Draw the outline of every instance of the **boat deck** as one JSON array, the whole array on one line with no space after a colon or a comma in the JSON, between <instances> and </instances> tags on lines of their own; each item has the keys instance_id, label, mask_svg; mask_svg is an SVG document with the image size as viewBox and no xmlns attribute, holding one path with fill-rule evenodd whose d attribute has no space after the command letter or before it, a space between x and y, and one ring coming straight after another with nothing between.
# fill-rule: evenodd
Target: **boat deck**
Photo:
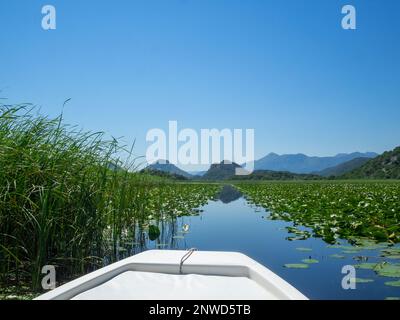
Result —
<instances>
[{"instance_id":1,"label":"boat deck","mask_svg":"<svg viewBox=\"0 0 400 320\"><path fill-rule=\"evenodd\" d=\"M275 299L275 297L256 282L246 277L212 276L194 274L184 275L180 275L131 271L127 271L100 285L75 296L71 300L90 300L95 299L100 300L104 299L109 300L188 300L203 300L207 299L216 300L221 299L244 300L256 300Z\"/></svg>"},{"instance_id":2,"label":"boat deck","mask_svg":"<svg viewBox=\"0 0 400 320\"><path fill-rule=\"evenodd\" d=\"M172 250L149 250L120 261L88 274L59 287L38 297L39 300L65 300L74 299L89 300L93 299L100 300L125 299L146 300L287 300L302 300L307 299L302 293L274 273L247 256L240 253L231 252L195 251L190 254L186 251Z\"/></svg>"}]
</instances>

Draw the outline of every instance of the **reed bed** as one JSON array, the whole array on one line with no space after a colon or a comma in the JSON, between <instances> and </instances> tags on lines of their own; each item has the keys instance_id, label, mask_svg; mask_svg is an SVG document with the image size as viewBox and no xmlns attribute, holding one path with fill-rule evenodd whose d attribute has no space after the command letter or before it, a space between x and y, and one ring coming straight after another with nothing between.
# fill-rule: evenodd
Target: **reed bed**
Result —
<instances>
[{"instance_id":1,"label":"reed bed","mask_svg":"<svg viewBox=\"0 0 400 320\"><path fill-rule=\"evenodd\" d=\"M63 123L62 116L52 119L38 113L36 108L26 105L14 106L0 105L0 285L4 287L30 285L32 291L40 290L41 270L44 265L52 264L57 266L57 278L71 278L101 264L106 252L116 259L118 244L126 232L139 225L145 225L150 220L189 214L193 214L193 208L205 203L216 190L216 186L195 185L174 183L166 179L133 172L134 159L122 165L117 156L130 151L113 139L107 140L102 132L92 133L84 132Z\"/></svg>"}]
</instances>

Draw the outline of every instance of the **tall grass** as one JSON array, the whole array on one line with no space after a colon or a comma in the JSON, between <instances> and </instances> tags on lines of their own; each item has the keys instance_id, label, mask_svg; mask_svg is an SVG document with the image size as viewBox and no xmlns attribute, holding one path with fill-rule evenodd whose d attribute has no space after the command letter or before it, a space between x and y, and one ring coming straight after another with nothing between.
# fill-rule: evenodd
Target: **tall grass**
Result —
<instances>
[{"instance_id":1,"label":"tall grass","mask_svg":"<svg viewBox=\"0 0 400 320\"><path fill-rule=\"evenodd\" d=\"M161 180L123 170L113 170L110 164L118 161L114 158L125 149L115 140L105 140L103 133L86 133L64 124L61 116L54 119L38 114L36 109L26 105L18 106L0 105L0 280L1 284L25 282L32 283L32 289L39 289L42 265L51 264L57 265L57 275L64 274L68 276L75 273L81 273L102 254L105 230L110 230L115 244L121 232L121 226L146 217L146 195L153 189L148 186L160 185Z\"/></svg>"}]
</instances>

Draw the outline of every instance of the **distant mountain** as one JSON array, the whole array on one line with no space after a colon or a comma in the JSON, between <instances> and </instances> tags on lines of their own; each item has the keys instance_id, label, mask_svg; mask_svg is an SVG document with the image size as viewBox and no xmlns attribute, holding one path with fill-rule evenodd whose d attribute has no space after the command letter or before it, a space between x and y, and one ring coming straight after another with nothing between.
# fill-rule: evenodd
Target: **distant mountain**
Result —
<instances>
[{"instance_id":1,"label":"distant mountain","mask_svg":"<svg viewBox=\"0 0 400 320\"><path fill-rule=\"evenodd\" d=\"M234 176L236 172L236 168L240 168L241 166L233 162L226 161L222 161L221 163L216 164L212 164L208 171L203 175L202 179L207 180L223 180L228 179Z\"/></svg>"},{"instance_id":2,"label":"distant mountain","mask_svg":"<svg viewBox=\"0 0 400 320\"><path fill-rule=\"evenodd\" d=\"M204 175L207 171L195 171L191 172L187 172L193 176L197 176L200 177Z\"/></svg>"},{"instance_id":3,"label":"distant mountain","mask_svg":"<svg viewBox=\"0 0 400 320\"><path fill-rule=\"evenodd\" d=\"M344 174L341 178L362 179L366 178L369 179L400 179L400 147L398 147L393 150L385 152L381 155L375 158L370 160L360 167L348 173Z\"/></svg>"},{"instance_id":4,"label":"distant mountain","mask_svg":"<svg viewBox=\"0 0 400 320\"><path fill-rule=\"evenodd\" d=\"M165 172L182 176L189 179L193 177L192 175L172 164L167 160L160 160L146 167L145 170L153 170Z\"/></svg>"},{"instance_id":5,"label":"distant mountain","mask_svg":"<svg viewBox=\"0 0 400 320\"><path fill-rule=\"evenodd\" d=\"M261 170L256 170L249 175L237 176L232 177L232 180L255 180L253 181L262 180L320 180L324 178L319 175L313 174L299 174L288 172L281 171Z\"/></svg>"},{"instance_id":6,"label":"distant mountain","mask_svg":"<svg viewBox=\"0 0 400 320\"><path fill-rule=\"evenodd\" d=\"M311 157L304 154L292 154L280 155L273 153L271 153L255 162L255 170L261 170L284 171L295 173L310 173L324 170L325 169L330 168L354 159L363 157L368 158L374 158L378 154L371 152L362 153L358 152L353 153L347 154L342 153L335 156L327 157L319 157L313 156Z\"/></svg>"},{"instance_id":7,"label":"distant mountain","mask_svg":"<svg viewBox=\"0 0 400 320\"><path fill-rule=\"evenodd\" d=\"M188 178L178 174L166 172L167 171L154 170L146 168L140 171L142 173L169 179L174 180L184 181L188 180Z\"/></svg>"},{"instance_id":8,"label":"distant mountain","mask_svg":"<svg viewBox=\"0 0 400 320\"><path fill-rule=\"evenodd\" d=\"M367 162L371 160L371 158L361 157L360 158L356 158L333 167L328 168L318 172L315 172L315 174L325 177L338 176L342 175L360 167L366 163Z\"/></svg>"}]
</instances>

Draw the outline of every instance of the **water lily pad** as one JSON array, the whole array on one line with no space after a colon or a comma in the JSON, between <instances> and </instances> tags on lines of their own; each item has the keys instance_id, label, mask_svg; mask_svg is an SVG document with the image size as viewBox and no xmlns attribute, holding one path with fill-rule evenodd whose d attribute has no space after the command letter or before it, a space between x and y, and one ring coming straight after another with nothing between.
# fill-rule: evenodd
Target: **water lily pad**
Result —
<instances>
[{"instance_id":1,"label":"water lily pad","mask_svg":"<svg viewBox=\"0 0 400 320\"><path fill-rule=\"evenodd\" d=\"M300 230L295 227L286 227L289 233L294 234L296 235L294 236L290 236L285 239L291 241L298 240L305 240L309 238L310 238L311 234L310 232Z\"/></svg>"},{"instance_id":2,"label":"water lily pad","mask_svg":"<svg viewBox=\"0 0 400 320\"><path fill-rule=\"evenodd\" d=\"M308 264L314 264L319 263L319 261L315 259L303 259L302 262Z\"/></svg>"},{"instance_id":3,"label":"water lily pad","mask_svg":"<svg viewBox=\"0 0 400 320\"><path fill-rule=\"evenodd\" d=\"M361 237L349 237L349 241L353 244L354 244L358 247L363 250L375 250L387 246L383 243L376 243L378 242L372 239Z\"/></svg>"},{"instance_id":4,"label":"water lily pad","mask_svg":"<svg viewBox=\"0 0 400 320\"><path fill-rule=\"evenodd\" d=\"M335 249L339 249L343 247L340 245L336 245L338 244L334 245L330 245L326 247L328 248Z\"/></svg>"},{"instance_id":5,"label":"water lily pad","mask_svg":"<svg viewBox=\"0 0 400 320\"><path fill-rule=\"evenodd\" d=\"M385 300L400 300L400 297L386 297Z\"/></svg>"},{"instance_id":6,"label":"water lily pad","mask_svg":"<svg viewBox=\"0 0 400 320\"><path fill-rule=\"evenodd\" d=\"M373 245L361 247L362 250L377 250L382 248L382 246L378 244L374 244L376 245Z\"/></svg>"},{"instance_id":7,"label":"water lily pad","mask_svg":"<svg viewBox=\"0 0 400 320\"><path fill-rule=\"evenodd\" d=\"M400 255L385 255L384 257L388 259L395 260L400 259Z\"/></svg>"},{"instance_id":8,"label":"water lily pad","mask_svg":"<svg viewBox=\"0 0 400 320\"><path fill-rule=\"evenodd\" d=\"M363 278L352 278L351 277L350 282L361 283L370 283L375 281L373 279Z\"/></svg>"},{"instance_id":9,"label":"water lily pad","mask_svg":"<svg viewBox=\"0 0 400 320\"><path fill-rule=\"evenodd\" d=\"M399 254L400 256L400 248L385 248L387 249L383 249L382 252L384 254L394 255Z\"/></svg>"},{"instance_id":10,"label":"water lily pad","mask_svg":"<svg viewBox=\"0 0 400 320\"><path fill-rule=\"evenodd\" d=\"M400 277L400 264L395 264L384 263L377 265L374 269L377 273L378 275L388 277Z\"/></svg>"},{"instance_id":11,"label":"water lily pad","mask_svg":"<svg viewBox=\"0 0 400 320\"><path fill-rule=\"evenodd\" d=\"M311 248L299 247L300 248L296 248L296 250L304 252L309 252L313 250Z\"/></svg>"},{"instance_id":12,"label":"water lily pad","mask_svg":"<svg viewBox=\"0 0 400 320\"><path fill-rule=\"evenodd\" d=\"M379 264L375 263L363 263L359 264L353 266L357 269L374 270L377 266Z\"/></svg>"},{"instance_id":13,"label":"water lily pad","mask_svg":"<svg viewBox=\"0 0 400 320\"><path fill-rule=\"evenodd\" d=\"M346 250L342 251L342 253L347 254L354 254L358 253L358 251L352 250Z\"/></svg>"},{"instance_id":14,"label":"water lily pad","mask_svg":"<svg viewBox=\"0 0 400 320\"><path fill-rule=\"evenodd\" d=\"M310 237L306 236L289 236L291 237L287 237L286 240L290 241L301 240L306 240Z\"/></svg>"},{"instance_id":15,"label":"water lily pad","mask_svg":"<svg viewBox=\"0 0 400 320\"><path fill-rule=\"evenodd\" d=\"M354 255L353 260L361 262L366 261L364 262L368 261L369 258L365 256L355 256Z\"/></svg>"},{"instance_id":16,"label":"water lily pad","mask_svg":"<svg viewBox=\"0 0 400 320\"><path fill-rule=\"evenodd\" d=\"M297 264L285 264L284 267L294 269L305 269L309 268L309 265L307 264L295 263Z\"/></svg>"},{"instance_id":17,"label":"water lily pad","mask_svg":"<svg viewBox=\"0 0 400 320\"><path fill-rule=\"evenodd\" d=\"M175 239L184 239L184 236L176 235L171 238Z\"/></svg>"},{"instance_id":18,"label":"water lily pad","mask_svg":"<svg viewBox=\"0 0 400 320\"><path fill-rule=\"evenodd\" d=\"M381 251L381 256L386 258L389 259L400 259L400 248L387 248Z\"/></svg>"},{"instance_id":19,"label":"water lily pad","mask_svg":"<svg viewBox=\"0 0 400 320\"><path fill-rule=\"evenodd\" d=\"M337 254L333 254L329 256L332 258L339 259L343 259L346 257L343 255Z\"/></svg>"},{"instance_id":20,"label":"water lily pad","mask_svg":"<svg viewBox=\"0 0 400 320\"><path fill-rule=\"evenodd\" d=\"M364 248L354 246L344 245L331 245L327 247L329 248L338 249L342 249L344 253L356 253L362 250Z\"/></svg>"},{"instance_id":21,"label":"water lily pad","mask_svg":"<svg viewBox=\"0 0 400 320\"><path fill-rule=\"evenodd\" d=\"M390 286L396 287L400 287L400 280L396 281L393 281L385 282L385 285Z\"/></svg>"}]
</instances>

